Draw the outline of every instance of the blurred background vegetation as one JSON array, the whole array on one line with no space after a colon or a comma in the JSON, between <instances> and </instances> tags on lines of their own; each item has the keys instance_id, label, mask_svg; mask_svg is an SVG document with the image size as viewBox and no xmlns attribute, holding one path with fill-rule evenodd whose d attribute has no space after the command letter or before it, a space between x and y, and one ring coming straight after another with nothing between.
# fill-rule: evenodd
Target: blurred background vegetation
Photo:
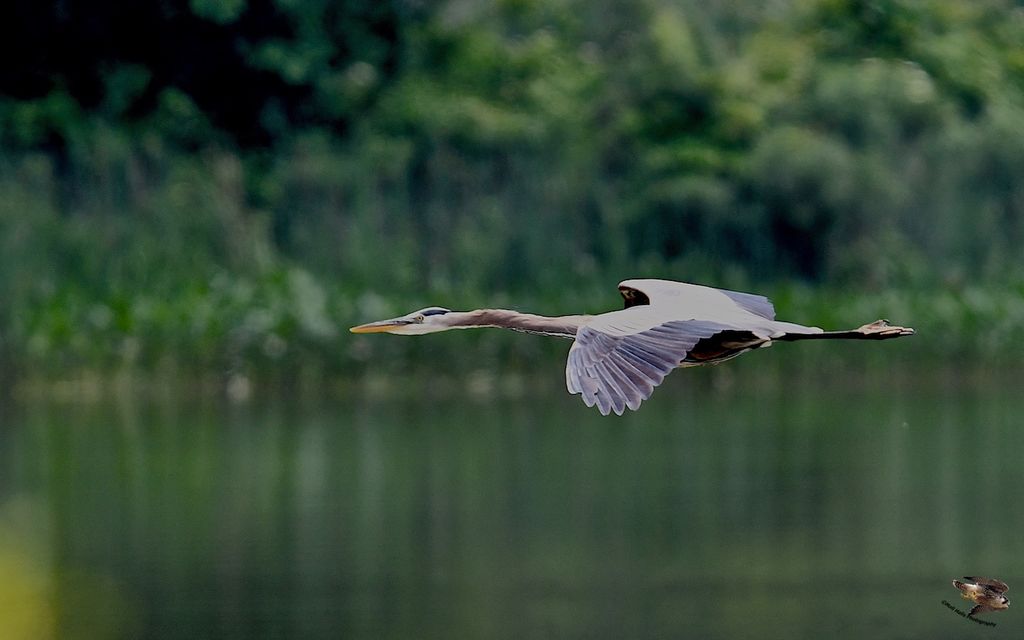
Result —
<instances>
[{"instance_id":1,"label":"blurred background vegetation","mask_svg":"<svg viewBox=\"0 0 1024 640\"><path fill-rule=\"evenodd\" d=\"M598 312L619 306L613 285L627 277L663 277L768 293L787 319L836 327L855 326L884 315L922 332L903 352L930 362L946 358L1011 361L1024 355L1024 8L1013 0L525 0L424 2L416 0L167 0L139 3L18 2L0 28L0 379L50 379L80 372L321 381L383 368L394 371L433 353L428 366L470 371L492 360L526 368L537 355L565 349L533 338L461 336L459 340L354 339L348 325L436 303L454 308L509 306L545 313Z\"/></svg>"}]
</instances>

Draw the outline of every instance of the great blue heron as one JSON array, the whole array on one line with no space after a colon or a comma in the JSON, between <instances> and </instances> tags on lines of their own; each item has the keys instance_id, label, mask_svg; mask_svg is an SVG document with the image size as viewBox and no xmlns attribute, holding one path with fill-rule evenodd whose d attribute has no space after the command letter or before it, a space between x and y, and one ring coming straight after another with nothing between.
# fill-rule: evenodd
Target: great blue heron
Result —
<instances>
[{"instance_id":1,"label":"great blue heron","mask_svg":"<svg viewBox=\"0 0 1024 640\"><path fill-rule=\"evenodd\" d=\"M597 406L602 415L638 409L673 368L721 363L755 348L770 346L773 342L815 339L885 339L914 334L913 329L891 325L883 319L848 331L829 331L776 320L773 304L763 296L659 279L634 279L621 282L618 289L625 301L625 309L596 315L543 316L502 309L484 309L461 312L432 306L402 316L350 328L353 333L383 332L404 335L419 335L454 329L496 327L575 340L568 354L566 381L569 393L580 394L586 406Z\"/></svg>"}]
</instances>

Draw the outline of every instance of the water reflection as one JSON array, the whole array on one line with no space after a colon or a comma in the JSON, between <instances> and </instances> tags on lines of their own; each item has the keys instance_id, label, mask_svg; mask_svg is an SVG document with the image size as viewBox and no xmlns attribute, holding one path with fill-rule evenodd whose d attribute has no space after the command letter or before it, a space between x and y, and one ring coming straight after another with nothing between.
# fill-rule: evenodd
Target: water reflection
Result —
<instances>
[{"instance_id":1,"label":"water reflection","mask_svg":"<svg viewBox=\"0 0 1024 640\"><path fill-rule=\"evenodd\" d=\"M682 637L723 638L804 637L958 637L989 631L951 614L940 602L950 598L949 576L997 574L1011 585L1024 583L1022 494L1024 434L1017 423L1024 402L1014 390L969 385L935 390L873 388L852 390L826 381L725 393L671 378L659 401L621 420L603 418L560 395L534 402L413 401L303 406L256 404L240 408L180 404L8 407L0 423L0 602L18 603L19 617L0 616L1 637L361 638ZM1012 608L996 621L1005 634L1023 629Z\"/></svg>"}]
</instances>

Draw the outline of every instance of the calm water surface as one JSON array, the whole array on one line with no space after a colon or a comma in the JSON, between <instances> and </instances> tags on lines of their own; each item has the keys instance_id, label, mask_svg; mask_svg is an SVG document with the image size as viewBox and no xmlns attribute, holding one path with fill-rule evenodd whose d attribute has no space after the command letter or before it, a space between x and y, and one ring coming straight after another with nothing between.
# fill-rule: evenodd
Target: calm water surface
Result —
<instances>
[{"instance_id":1,"label":"calm water surface","mask_svg":"<svg viewBox=\"0 0 1024 640\"><path fill-rule=\"evenodd\" d=\"M364 401L313 406L256 402L241 406L180 402L26 403L0 408L0 638L870 638L1024 637L1024 604L985 617L999 626L988 628L956 615L942 601L966 610L949 580L964 574L996 575L1024 593L1024 396L1016 379L996 385L950 379L939 385L844 384L827 378L748 389L743 368L724 391L677 373L639 413L611 420L558 393L544 399Z\"/></svg>"}]
</instances>

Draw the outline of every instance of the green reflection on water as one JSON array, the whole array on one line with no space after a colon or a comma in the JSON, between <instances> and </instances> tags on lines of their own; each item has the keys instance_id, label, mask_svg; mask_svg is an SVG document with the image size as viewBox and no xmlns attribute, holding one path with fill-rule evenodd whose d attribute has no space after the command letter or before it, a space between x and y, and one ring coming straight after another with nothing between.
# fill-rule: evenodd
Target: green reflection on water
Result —
<instances>
[{"instance_id":1,"label":"green reflection on water","mask_svg":"<svg viewBox=\"0 0 1024 640\"><path fill-rule=\"evenodd\" d=\"M950 612L941 602L961 603L948 580L963 574L997 575L1013 586L1024 585L1023 433L1018 422L1024 402L1017 390L978 384L948 385L933 391L870 385L853 390L827 379L748 390L742 379L722 392L687 383L673 379L638 413L607 419L560 394L530 402L430 400L311 406L61 405L7 408L0 419L0 601L20 616L0 616L2 637L325 638L666 638L867 637L938 638L993 633ZM1012 609L989 617L1008 638L1024 628Z\"/></svg>"}]
</instances>

